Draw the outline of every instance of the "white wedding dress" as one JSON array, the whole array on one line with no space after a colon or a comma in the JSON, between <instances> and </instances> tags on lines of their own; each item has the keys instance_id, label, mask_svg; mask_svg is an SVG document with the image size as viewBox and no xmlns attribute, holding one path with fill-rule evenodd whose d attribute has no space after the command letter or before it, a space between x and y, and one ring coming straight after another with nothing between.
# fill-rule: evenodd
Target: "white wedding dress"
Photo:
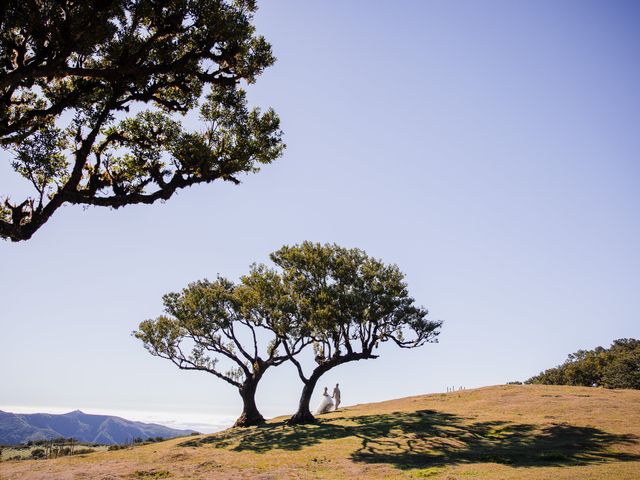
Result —
<instances>
[{"instance_id":1,"label":"white wedding dress","mask_svg":"<svg viewBox=\"0 0 640 480\"><path fill-rule=\"evenodd\" d=\"M320 403L315 413L317 415L329 412L333 408L334 404L333 400L332 399L328 394L324 394Z\"/></svg>"}]
</instances>

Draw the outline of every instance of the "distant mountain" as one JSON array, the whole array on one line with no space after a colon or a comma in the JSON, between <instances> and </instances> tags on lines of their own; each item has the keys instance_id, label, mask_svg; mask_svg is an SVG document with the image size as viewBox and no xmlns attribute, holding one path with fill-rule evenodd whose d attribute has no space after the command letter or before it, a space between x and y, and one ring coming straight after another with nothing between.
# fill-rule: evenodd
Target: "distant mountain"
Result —
<instances>
[{"instance_id":1,"label":"distant mountain","mask_svg":"<svg viewBox=\"0 0 640 480\"><path fill-rule=\"evenodd\" d=\"M45 440L63 437L68 438L73 438L81 442L111 445L129 443L135 438L147 439L153 437L171 438L190 434L194 431L173 429L161 425L130 421L119 417L102 415L86 414L77 410L64 414L17 414L0 411L0 445L14 445L30 441Z\"/></svg>"}]
</instances>

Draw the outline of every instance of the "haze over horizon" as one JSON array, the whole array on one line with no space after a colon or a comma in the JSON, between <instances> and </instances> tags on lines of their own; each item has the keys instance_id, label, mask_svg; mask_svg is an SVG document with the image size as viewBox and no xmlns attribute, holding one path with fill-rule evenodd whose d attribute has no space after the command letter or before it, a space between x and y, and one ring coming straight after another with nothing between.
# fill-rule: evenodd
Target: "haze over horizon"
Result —
<instances>
[{"instance_id":1,"label":"haze over horizon","mask_svg":"<svg viewBox=\"0 0 640 480\"><path fill-rule=\"evenodd\" d=\"M131 413L166 419L165 425L215 425L240 413L241 401L235 389L203 372L182 372L167 361L150 356L130 334L142 320L162 314L161 295L218 273L235 280L254 262L268 262L268 254L283 245L309 240L361 248L374 257L399 265L418 304L430 308L431 318L444 320L440 343L409 351L382 346L380 359L339 366L321 379L312 402L314 407L323 387L340 383L346 405L441 391L452 385L468 388L525 379L564 360L569 352L609 345L615 338L640 337L640 214L640 134L640 30L640 4L633 2L435 2L407 1L392 4L332 1L315 4L285 1L260 3L256 26L271 44L279 61L247 88L252 103L279 113L288 147L283 157L237 186L218 183L189 188L163 204L111 209L64 207L27 243L0 242L2 308L0 314L2 332L0 408L40 408ZM302 386L291 364L268 371L259 387L257 401L265 417L294 412ZM24 187L2 151L0 194L18 195Z\"/></svg>"}]
</instances>

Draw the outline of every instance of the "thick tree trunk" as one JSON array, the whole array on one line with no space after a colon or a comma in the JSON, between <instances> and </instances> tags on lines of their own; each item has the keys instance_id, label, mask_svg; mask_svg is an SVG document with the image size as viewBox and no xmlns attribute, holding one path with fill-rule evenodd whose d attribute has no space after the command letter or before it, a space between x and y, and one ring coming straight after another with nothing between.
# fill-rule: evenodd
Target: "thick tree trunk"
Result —
<instances>
[{"instance_id":1,"label":"thick tree trunk","mask_svg":"<svg viewBox=\"0 0 640 480\"><path fill-rule=\"evenodd\" d=\"M255 395L258 382L256 381L246 381L244 385L239 390L241 396L243 401L243 410L241 416L236 421L233 427L246 427L259 425L265 422L265 420L258 410L255 401Z\"/></svg>"},{"instance_id":2,"label":"thick tree trunk","mask_svg":"<svg viewBox=\"0 0 640 480\"><path fill-rule=\"evenodd\" d=\"M313 372L304 386L300 398L298 410L288 421L288 425L294 425L314 423L317 421L310 411L309 404L317 382L322 375L333 368L344 363L370 358L378 358L372 354L368 351L362 353L358 353L352 352L341 356L337 356L318 366Z\"/></svg>"},{"instance_id":3,"label":"thick tree trunk","mask_svg":"<svg viewBox=\"0 0 640 480\"><path fill-rule=\"evenodd\" d=\"M313 374L304 386L300 397L298 411L287 421L288 425L295 425L315 423L316 419L310 411L310 401L317 382L321 375Z\"/></svg>"}]
</instances>

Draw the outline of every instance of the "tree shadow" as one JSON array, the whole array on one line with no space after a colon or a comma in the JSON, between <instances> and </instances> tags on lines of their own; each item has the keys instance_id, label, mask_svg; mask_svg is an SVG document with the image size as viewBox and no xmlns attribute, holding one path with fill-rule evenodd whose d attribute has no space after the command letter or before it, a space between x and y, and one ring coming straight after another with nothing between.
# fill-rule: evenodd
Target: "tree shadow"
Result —
<instances>
[{"instance_id":1,"label":"tree shadow","mask_svg":"<svg viewBox=\"0 0 640 480\"><path fill-rule=\"evenodd\" d=\"M618 450L618 448L638 443L638 437L630 434L612 434L596 428L576 426L564 423L540 425L522 424L505 421L475 422L453 414L429 410L415 412L322 419L318 424L290 427L283 422L268 424L250 429L232 429L200 439L195 439L179 444L183 446L199 446L208 444L237 451L267 452L273 449L298 450L329 440L353 437L360 445L351 456L357 462L389 464L404 469L467 463L501 463L516 467L582 465L595 462L640 460L640 455Z\"/></svg>"}]
</instances>

